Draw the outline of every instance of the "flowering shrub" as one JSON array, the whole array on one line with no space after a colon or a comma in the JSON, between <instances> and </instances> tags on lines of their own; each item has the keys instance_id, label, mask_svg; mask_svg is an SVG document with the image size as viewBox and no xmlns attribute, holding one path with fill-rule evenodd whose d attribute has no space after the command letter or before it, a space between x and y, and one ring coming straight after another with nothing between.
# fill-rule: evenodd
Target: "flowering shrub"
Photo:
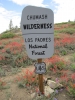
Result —
<instances>
[{"instance_id":1,"label":"flowering shrub","mask_svg":"<svg viewBox=\"0 0 75 100\"><path fill-rule=\"evenodd\" d=\"M75 62L75 52L73 55L73 62Z\"/></svg>"},{"instance_id":2,"label":"flowering shrub","mask_svg":"<svg viewBox=\"0 0 75 100\"><path fill-rule=\"evenodd\" d=\"M71 28L67 28L60 31L62 33L66 33L71 35L75 33L75 29Z\"/></svg>"},{"instance_id":3,"label":"flowering shrub","mask_svg":"<svg viewBox=\"0 0 75 100\"><path fill-rule=\"evenodd\" d=\"M70 96L75 97L75 73L74 73L70 76L69 77L67 73L68 71L69 70L65 71L64 70L62 76L60 77L61 79L60 83L62 83L68 92L69 92Z\"/></svg>"},{"instance_id":4,"label":"flowering shrub","mask_svg":"<svg viewBox=\"0 0 75 100\"><path fill-rule=\"evenodd\" d=\"M66 76L67 79L68 77L66 88L67 91L69 92L70 96L75 97L75 73L73 73L70 77Z\"/></svg>"},{"instance_id":5,"label":"flowering shrub","mask_svg":"<svg viewBox=\"0 0 75 100\"><path fill-rule=\"evenodd\" d=\"M66 62L59 57L60 56L55 55L49 59L48 59L45 61L50 63L48 66L47 70L50 71L50 70L54 72L55 73L62 70L66 65Z\"/></svg>"},{"instance_id":6,"label":"flowering shrub","mask_svg":"<svg viewBox=\"0 0 75 100\"><path fill-rule=\"evenodd\" d=\"M74 72L71 76L72 81L75 82L75 74Z\"/></svg>"},{"instance_id":7,"label":"flowering shrub","mask_svg":"<svg viewBox=\"0 0 75 100\"><path fill-rule=\"evenodd\" d=\"M25 71L23 71L23 75L22 76L18 76L15 81L17 81L19 84L19 86L26 87L32 86L36 86L38 83L38 79L37 75L34 74L34 71L29 71L28 69Z\"/></svg>"},{"instance_id":8,"label":"flowering shrub","mask_svg":"<svg viewBox=\"0 0 75 100\"><path fill-rule=\"evenodd\" d=\"M15 34L11 33L4 33L0 35L0 39L12 38L16 36Z\"/></svg>"},{"instance_id":9,"label":"flowering shrub","mask_svg":"<svg viewBox=\"0 0 75 100\"><path fill-rule=\"evenodd\" d=\"M67 85L67 91L69 92L70 96L75 97L75 83L71 83L68 87Z\"/></svg>"},{"instance_id":10,"label":"flowering shrub","mask_svg":"<svg viewBox=\"0 0 75 100\"><path fill-rule=\"evenodd\" d=\"M5 60L5 57L1 55L0 56L0 61Z\"/></svg>"},{"instance_id":11,"label":"flowering shrub","mask_svg":"<svg viewBox=\"0 0 75 100\"><path fill-rule=\"evenodd\" d=\"M75 71L75 64L71 64L71 69L74 73Z\"/></svg>"},{"instance_id":12,"label":"flowering shrub","mask_svg":"<svg viewBox=\"0 0 75 100\"><path fill-rule=\"evenodd\" d=\"M17 54L21 52L22 50L22 44L17 42L13 42L9 43L9 44L5 46L6 52L9 48L10 52L10 53L15 54Z\"/></svg>"},{"instance_id":13,"label":"flowering shrub","mask_svg":"<svg viewBox=\"0 0 75 100\"><path fill-rule=\"evenodd\" d=\"M55 53L57 54L61 53L59 54L65 55L69 53L70 51L70 53L74 51L75 51L75 37L70 35L59 34L60 37L63 37L58 40L56 37L54 41ZM58 51L58 52L57 53L57 51Z\"/></svg>"},{"instance_id":14,"label":"flowering shrub","mask_svg":"<svg viewBox=\"0 0 75 100\"><path fill-rule=\"evenodd\" d=\"M28 57L28 56L23 53L18 55L17 56L14 61L13 66L13 67L17 66L18 67L22 67L20 66L24 67L34 64L32 63L36 61L29 58Z\"/></svg>"},{"instance_id":15,"label":"flowering shrub","mask_svg":"<svg viewBox=\"0 0 75 100\"><path fill-rule=\"evenodd\" d=\"M70 79L68 76L68 70L62 70L61 73L60 79L60 83L61 83L65 86L63 87L67 87L68 83Z\"/></svg>"},{"instance_id":16,"label":"flowering shrub","mask_svg":"<svg viewBox=\"0 0 75 100\"><path fill-rule=\"evenodd\" d=\"M6 82L5 82L0 79L0 89L5 89Z\"/></svg>"}]
</instances>

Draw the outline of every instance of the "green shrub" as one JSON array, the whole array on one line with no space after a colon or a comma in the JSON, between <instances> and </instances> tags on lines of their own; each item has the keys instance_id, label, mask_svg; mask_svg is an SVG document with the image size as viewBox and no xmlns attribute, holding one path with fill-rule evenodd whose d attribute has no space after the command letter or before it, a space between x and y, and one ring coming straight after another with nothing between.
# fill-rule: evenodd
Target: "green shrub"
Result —
<instances>
[{"instance_id":1,"label":"green shrub","mask_svg":"<svg viewBox=\"0 0 75 100\"><path fill-rule=\"evenodd\" d=\"M62 56L65 55L67 55L67 50L65 49L60 49L60 52Z\"/></svg>"},{"instance_id":2,"label":"green shrub","mask_svg":"<svg viewBox=\"0 0 75 100\"><path fill-rule=\"evenodd\" d=\"M75 44L68 44L63 47L67 48L69 50L75 50Z\"/></svg>"},{"instance_id":3,"label":"green shrub","mask_svg":"<svg viewBox=\"0 0 75 100\"><path fill-rule=\"evenodd\" d=\"M13 68L12 66L11 69L12 74L16 74L21 71L18 67Z\"/></svg>"},{"instance_id":4,"label":"green shrub","mask_svg":"<svg viewBox=\"0 0 75 100\"><path fill-rule=\"evenodd\" d=\"M72 61L70 62L75 62L75 52L70 59Z\"/></svg>"},{"instance_id":5,"label":"green shrub","mask_svg":"<svg viewBox=\"0 0 75 100\"><path fill-rule=\"evenodd\" d=\"M11 55L6 53L2 54L1 53L2 59L1 61L0 59L0 64L2 65L11 64L13 61L13 59Z\"/></svg>"},{"instance_id":6,"label":"green shrub","mask_svg":"<svg viewBox=\"0 0 75 100\"><path fill-rule=\"evenodd\" d=\"M59 30L60 33L65 33L70 34L70 35L75 33L75 29L71 28L66 28L62 30Z\"/></svg>"},{"instance_id":7,"label":"green shrub","mask_svg":"<svg viewBox=\"0 0 75 100\"><path fill-rule=\"evenodd\" d=\"M50 69L52 72L54 68L55 71L59 71L64 69L66 65L65 64L63 61L57 61L57 62L50 64L47 66L47 72L50 72Z\"/></svg>"},{"instance_id":8,"label":"green shrub","mask_svg":"<svg viewBox=\"0 0 75 100\"><path fill-rule=\"evenodd\" d=\"M10 64L10 66L14 67L12 68L19 67L25 67L31 65L35 64L33 63L37 61L35 60L31 60L33 59L27 58L29 57L25 55L27 54L23 53L15 55L14 55L9 51L11 50L6 50L6 52L1 54L0 55L2 58L0 61L0 65L2 65L0 66Z\"/></svg>"},{"instance_id":9,"label":"green shrub","mask_svg":"<svg viewBox=\"0 0 75 100\"><path fill-rule=\"evenodd\" d=\"M65 63L62 61L58 61L56 64L57 68L60 70L61 70L65 68Z\"/></svg>"},{"instance_id":10,"label":"green shrub","mask_svg":"<svg viewBox=\"0 0 75 100\"><path fill-rule=\"evenodd\" d=\"M6 50L6 53L10 54L11 52L11 51L8 47Z\"/></svg>"},{"instance_id":11,"label":"green shrub","mask_svg":"<svg viewBox=\"0 0 75 100\"><path fill-rule=\"evenodd\" d=\"M0 69L0 76L6 76L5 70L1 68Z\"/></svg>"},{"instance_id":12,"label":"green shrub","mask_svg":"<svg viewBox=\"0 0 75 100\"><path fill-rule=\"evenodd\" d=\"M54 30L54 35L57 36L55 35L60 33L60 30Z\"/></svg>"},{"instance_id":13,"label":"green shrub","mask_svg":"<svg viewBox=\"0 0 75 100\"><path fill-rule=\"evenodd\" d=\"M71 70L75 72L75 64L71 64Z\"/></svg>"},{"instance_id":14,"label":"green shrub","mask_svg":"<svg viewBox=\"0 0 75 100\"><path fill-rule=\"evenodd\" d=\"M75 22L70 22L70 25L74 26L75 24Z\"/></svg>"},{"instance_id":15,"label":"green shrub","mask_svg":"<svg viewBox=\"0 0 75 100\"><path fill-rule=\"evenodd\" d=\"M70 86L68 87L68 91L70 95L70 96L75 98L75 87Z\"/></svg>"},{"instance_id":16,"label":"green shrub","mask_svg":"<svg viewBox=\"0 0 75 100\"><path fill-rule=\"evenodd\" d=\"M74 63L75 61L75 54L74 52L73 57Z\"/></svg>"},{"instance_id":17,"label":"green shrub","mask_svg":"<svg viewBox=\"0 0 75 100\"><path fill-rule=\"evenodd\" d=\"M11 87L6 84L8 83L0 79L0 90L7 89Z\"/></svg>"},{"instance_id":18,"label":"green shrub","mask_svg":"<svg viewBox=\"0 0 75 100\"><path fill-rule=\"evenodd\" d=\"M55 32L54 34L54 38L59 40L60 39L62 38L60 37L58 32Z\"/></svg>"},{"instance_id":19,"label":"green shrub","mask_svg":"<svg viewBox=\"0 0 75 100\"><path fill-rule=\"evenodd\" d=\"M0 39L12 38L15 37L15 34L11 33L3 33L0 35Z\"/></svg>"},{"instance_id":20,"label":"green shrub","mask_svg":"<svg viewBox=\"0 0 75 100\"><path fill-rule=\"evenodd\" d=\"M29 56L24 56L24 54L20 54L16 56L13 60L14 60L12 64L13 67L17 66L18 67L25 67L31 65L36 61L29 58L27 57Z\"/></svg>"},{"instance_id":21,"label":"green shrub","mask_svg":"<svg viewBox=\"0 0 75 100\"><path fill-rule=\"evenodd\" d=\"M0 45L0 49L3 49L5 47L2 45Z\"/></svg>"},{"instance_id":22,"label":"green shrub","mask_svg":"<svg viewBox=\"0 0 75 100\"><path fill-rule=\"evenodd\" d=\"M56 23L55 25L59 25L66 24L69 22L64 22L60 23Z\"/></svg>"},{"instance_id":23,"label":"green shrub","mask_svg":"<svg viewBox=\"0 0 75 100\"><path fill-rule=\"evenodd\" d=\"M66 33L71 35L75 33L75 29L73 28L67 28L60 30L56 30L53 32L58 33Z\"/></svg>"},{"instance_id":24,"label":"green shrub","mask_svg":"<svg viewBox=\"0 0 75 100\"><path fill-rule=\"evenodd\" d=\"M17 77L15 81L16 82L17 82L19 87L27 87L25 88L30 87L37 86L38 82L38 76L33 72L35 71L31 71L27 69L27 70L23 72L23 75Z\"/></svg>"}]
</instances>

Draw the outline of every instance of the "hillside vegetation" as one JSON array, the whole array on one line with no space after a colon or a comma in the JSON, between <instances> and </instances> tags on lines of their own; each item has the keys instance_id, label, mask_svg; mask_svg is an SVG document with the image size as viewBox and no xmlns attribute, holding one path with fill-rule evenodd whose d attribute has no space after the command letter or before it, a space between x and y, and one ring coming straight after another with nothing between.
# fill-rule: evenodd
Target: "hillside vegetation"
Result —
<instances>
[{"instance_id":1,"label":"hillside vegetation","mask_svg":"<svg viewBox=\"0 0 75 100\"><path fill-rule=\"evenodd\" d=\"M52 81L53 80L59 79L59 82L63 84L64 88L64 90L63 92L68 94L65 94L67 98L66 99L62 99L65 97L60 98L59 94L61 93L59 92L60 93L56 95L56 98L59 98L58 100L75 100L75 22L73 22L69 21L71 22L58 23L54 25L54 53L52 57L51 58L43 59L43 61L48 65L46 66L47 72L46 71L45 76L51 77ZM34 73L34 71L32 72L31 73L28 69L27 72L24 72L23 68L27 68L29 65L32 66L33 66L34 63L38 61L37 60L33 60L28 57L26 49L23 38L21 31L21 29L16 27L17 28L12 28L11 26L12 24L10 24L10 30L8 30L0 34L0 76L2 79L5 75L5 79L9 79L6 77L9 77L9 72L12 78L14 76L11 74L16 74L20 72L18 71L23 71L25 75L23 76L18 77L20 76L18 74L17 79L18 86L26 89L27 87L31 86L29 92L32 88L32 92L34 91L37 86L37 83L38 79ZM20 92L19 91L14 94L14 97L10 96L12 98L16 98L16 99L17 100L24 100L24 96L27 96L25 95L24 94L24 90L21 90L22 94L23 94L22 99L16 97L16 95L20 96ZM3 81L4 80L0 81L0 89L4 89ZM13 88L14 91L16 91L13 84L17 84L12 82L11 84ZM0 97L0 100L3 100L4 96L5 96L3 91L2 90L3 94L2 99ZM43 100L50 100L48 99L40 99ZM7 84L9 84L6 81L4 82ZM15 100L15 99L10 99L11 100ZM10 100L9 99L6 99L6 100ZM12 23L12 21L10 22ZM0 93L1 95L1 91ZM63 94L62 92L61 94ZM56 100L58 99L54 99ZM22 77L22 80L21 78ZM28 95L29 97L29 94Z\"/></svg>"}]
</instances>

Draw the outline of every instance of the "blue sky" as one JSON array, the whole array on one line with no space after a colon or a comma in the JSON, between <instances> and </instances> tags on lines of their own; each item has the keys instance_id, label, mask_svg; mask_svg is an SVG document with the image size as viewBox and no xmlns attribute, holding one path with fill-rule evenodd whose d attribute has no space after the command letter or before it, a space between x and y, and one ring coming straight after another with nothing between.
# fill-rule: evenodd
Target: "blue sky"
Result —
<instances>
[{"instance_id":1,"label":"blue sky","mask_svg":"<svg viewBox=\"0 0 75 100\"><path fill-rule=\"evenodd\" d=\"M3 5L1 6L8 10L13 11L17 11L15 12L21 13L23 9L26 5L25 4L20 6L21 5L14 3L16 2L12 2L12 0L0 0L0 3ZM45 5L50 5L50 6L46 7L51 9L54 10L55 8L55 4L53 3L51 4L52 0L44 0L43 3ZM36 1L36 3L37 3L37 2ZM57 4L56 3L56 5L57 5Z\"/></svg>"},{"instance_id":2,"label":"blue sky","mask_svg":"<svg viewBox=\"0 0 75 100\"><path fill-rule=\"evenodd\" d=\"M49 8L53 10L54 14L54 23L66 22L69 20L74 21L75 19L75 0L0 0L0 24L1 22L0 27L0 33L6 30L7 29L9 29L9 23L11 18L13 22L13 26L16 26L16 24L19 28L20 26L21 15L23 8L27 5L31 5L36 6Z\"/></svg>"},{"instance_id":3,"label":"blue sky","mask_svg":"<svg viewBox=\"0 0 75 100\"><path fill-rule=\"evenodd\" d=\"M11 1L7 0L0 0L0 3L3 5L1 6L8 10L13 11L15 11L21 13L22 9L24 8L24 4L23 6L21 6Z\"/></svg>"}]
</instances>

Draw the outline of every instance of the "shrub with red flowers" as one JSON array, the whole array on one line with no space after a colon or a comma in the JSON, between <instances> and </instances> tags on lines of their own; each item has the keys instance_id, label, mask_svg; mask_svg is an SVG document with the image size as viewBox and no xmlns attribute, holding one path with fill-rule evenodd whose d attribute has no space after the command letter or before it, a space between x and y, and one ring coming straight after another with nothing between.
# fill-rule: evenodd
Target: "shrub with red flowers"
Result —
<instances>
[{"instance_id":1,"label":"shrub with red flowers","mask_svg":"<svg viewBox=\"0 0 75 100\"><path fill-rule=\"evenodd\" d=\"M0 89L5 89L6 83L7 82L5 82L0 79Z\"/></svg>"},{"instance_id":2,"label":"shrub with red flowers","mask_svg":"<svg viewBox=\"0 0 75 100\"><path fill-rule=\"evenodd\" d=\"M13 54L17 54L21 52L22 50L22 44L18 42L13 42L9 43L9 44L5 46L6 51L7 53L9 49L9 52Z\"/></svg>"},{"instance_id":3,"label":"shrub with red flowers","mask_svg":"<svg viewBox=\"0 0 75 100\"><path fill-rule=\"evenodd\" d=\"M60 83L62 83L68 92L70 96L75 97L75 73L71 74L73 75L68 76L68 69L67 71L63 70L65 71L61 71L63 72L60 78L61 79Z\"/></svg>"},{"instance_id":4,"label":"shrub with red flowers","mask_svg":"<svg viewBox=\"0 0 75 100\"><path fill-rule=\"evenodd\" d=\"M70 81L70 77L68 75L68 70L62 70L61 73L60 79L60 83L62 83L66 89L67 86L69 81Z\"/></svg>"},{"instance_id":5,"label":"shrub with red flowers","mask_svg":"<svg viewBox=\"0 0 75 100\"><path fill-rule=\"evenodd\" d=\"M72 83L73 81L75 84L75 74L74 72L71 76Z\"/></svg>"},{"instance_id":6,"label":"shrub with red flowers","mask_svg":"<svg viewBox=\"0 0 75 100\"><path fill-rule=\"evenodd\" d=\"M72 82L71 85L68 86L68 89L67 89L70 95L70 96L75 97L75 83L73 84Z\"/></svg>"},{"instance_id":7,"label":"shrub with red flowers","mask_svg":"<svg viewBox=\"0 0 75 100\"><path fill-rule=\"evenodd\" d=\"M23 75L16 77L16 80L14 81L17 81L20 87L31 87L39 85L38 84L38 79L37 75L35 75L34 71L31 71L27 69L27 70L24 71L23 69Z\"/></svg>"},{"instance_id":8,"label":"shrub with red flowers","mask_svg":"<svg viewBox=\"0 0 75 100\"><path fill-rule=\"evenodd\" d=\"M54 55L54 56L46 60L46 63L49 62L49 64L47 68L48 73L50 71L51 71L55 73L57 72L60 73L61 71L61 69L62 71L64 67L65 69L66 63L66 62L58 56L56 55Z\"/></svg>"},{"instance_id":9,"label":"shrub with red flowers","mask_svg":"<svg viewBox=\"0 0 75 100\"><path fill-rule=\"evenodd\" d=\"M60 37L63 37L58 40L56 37L54 41L55 52L56 54L60 54L58 53L65 55L69 53L70 51L70 53L75 51L75 37L71 35L65 35L67 34L63 35L65 34L59 34Z\"/></svg>"},{"instance_id":10,"label":"shrub with red flowers","mask_svg":"<svg viewBox=\"0 0 75 100\"><path fill-rule=\"evenodd\" d=\"M0 56L0 61L5 60L5 57L1 55Z\"/></svg>"},{"instance_id":11,"label":"shrub with red flowers","mask_svg":"<svg viewBox=\"0 0 75 100\"><path fill-rule=\"evenodd\" d=\"M1 49L0 50L1 55L0 56L0 61L2 65L7 64L9 64L13 67L23 67L21 66L26 67L28 65L32 64L32 60L28 58L26 53L25 50L25 46L23 44L24 40L23 42L23 39L20 39L21 43L16 40L14 43L14 41L10 41L9 39L8 43L4 43L6 42L4 40L3 43L4 47Z\"/></svg>"},{"instance_id":12,"label":"shrub with red flowers","mask_svg":"<svg viewBox=\"0 0 75 100\"><path fill-rule=\"evenodd\" d=\"M29 57L23 53L19 54L18 54L15 59L13 65L13 67L17 66L18 67L22 67L20 66L24 67L34 64L32 63L36 61L31 59Z\"/></svg>"}]
</instances>

